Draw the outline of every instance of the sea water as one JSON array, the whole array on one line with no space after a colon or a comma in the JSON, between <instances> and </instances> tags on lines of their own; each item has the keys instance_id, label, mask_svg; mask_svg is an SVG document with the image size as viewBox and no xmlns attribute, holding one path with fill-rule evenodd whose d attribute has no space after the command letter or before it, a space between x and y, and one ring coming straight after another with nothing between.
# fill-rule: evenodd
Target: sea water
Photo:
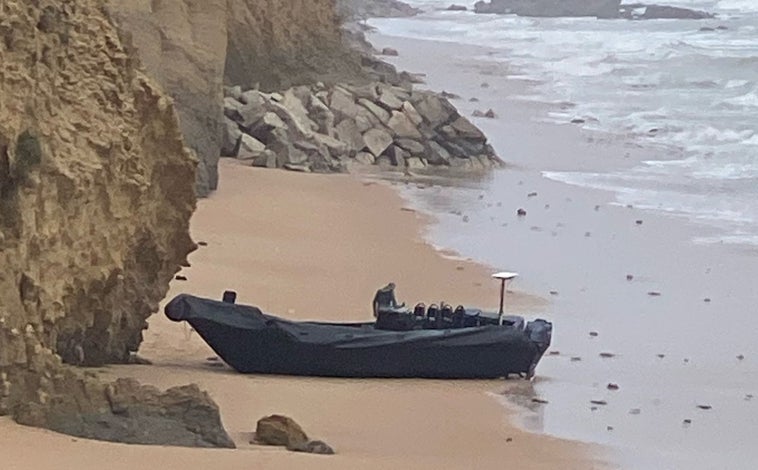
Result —
<instances>
[{"instance_id":1,"label":"sea water","mask_svg":"<svg viewBox=\"0 0 758 470\"><path fill-rule=\"evenodd\" d=\"M427 11L416 18L369 21L382 35L440 41L488 48L474 61L502 63L512 79L526 79L535 85L513 100L557 104L533 120L563 125L578 119L587 131L609 135L634 147L653 149L649 158L622 165L583 165L582 170L543 170L541 184L517 167L495 173L490 181L471 187L411 189L404 191L422 208L437 216L429 237L432 242L488 264L521 272L517 288L543 294L551 300L546 316L556 324L553 347L562 353L542 359L534 392L551 402L546 406L528 404L523 424L539 432L611 446L625 469L754 469L758 454L753 445L758 434L758 362L758 290L754 289L758 271L755 247L758 243L758 2L746 0L677 0L664 3L716 12L718 19L630 21L583 18L528 18L443 11L450 1L410 1ZM507 203L532 191L531 183L547 193L572 196L548 201L535 197L524 202L529 216L519 221ZM480 121L506 160L510 146L494 122ZM647 214L644 226L625 219L625 207ZM607 194L616 211L605 211L601 194ZM620 383L619 391L606 390L608 382ZM602 351L613 351L615 358L598 358ZM605 400L607 405L592 405L589 400ZM600 215L592 221L593 205Z\"/></svg>"},{"instance_id":2,"label":"sea water","mask_svg":"<svg viewBox=\"0 0 758 470\"><path fill-rule=\"evenodd\" d=\"M669 20L636 21L600 20L585 18L531 18L438 11L450 2L429 0L413 2L428 12L417 18L374 22L383 34L456 42L502 49L502 54L487 56L487 60L507 62L521 78L535 79L539 84L527 100L573 104L569 109L544 115L544 119L560 123L582 118L585 127L623 135L642 144L661 146L660 159L645 162L624 171L602 173L576 172L549 172L545 176L567 183L616 191L619 204L658 210L712 224L725 230L724 236L699 238L699 242L758 244L758 0L677 0L661 3L716 12L718 19L699 21Z\"/></svg>"}]
</instances>

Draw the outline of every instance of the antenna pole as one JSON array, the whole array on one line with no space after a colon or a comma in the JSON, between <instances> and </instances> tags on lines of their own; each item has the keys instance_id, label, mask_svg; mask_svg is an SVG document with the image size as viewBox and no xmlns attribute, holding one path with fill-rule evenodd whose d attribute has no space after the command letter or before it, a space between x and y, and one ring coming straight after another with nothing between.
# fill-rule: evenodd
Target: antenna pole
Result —
<instances>
[{"instance_id":1,"label":"antenna pole","mask_svg":"<svg viewBox=\"0 0 758 470\"><path fill-rule=\"evenodd\" d=\"M505 279L501 279L500 301L499 308L499 315L498 322L501 326L503 322L504 310L505 285L506 281Z\"/></svg>"}]
</instances>

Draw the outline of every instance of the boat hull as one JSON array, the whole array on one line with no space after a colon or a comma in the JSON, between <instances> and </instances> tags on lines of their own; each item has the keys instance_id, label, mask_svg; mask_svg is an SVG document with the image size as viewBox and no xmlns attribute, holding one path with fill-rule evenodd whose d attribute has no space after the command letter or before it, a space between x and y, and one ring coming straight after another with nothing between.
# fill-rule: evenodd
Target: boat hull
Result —
<instances>
[{"instance_id":1,"label":"boat hull","mask_svg":"<svg viewBox=\"0 0 758 470\"><path fill-rule=\"evenodd\" d=\"M245 373L338 377L453 378L489 378L506 377L510 374L532 375L550 340L550 323L539 324L548 331L521 330L492 325L477 327L443 330L388 331L375 329L372 324L345 324L289 321L263 313L255 307L220 302L181 294L166 305L166 316L175 321L187 321L219 356L238 372Z\"/></svg>"}]
</instances>

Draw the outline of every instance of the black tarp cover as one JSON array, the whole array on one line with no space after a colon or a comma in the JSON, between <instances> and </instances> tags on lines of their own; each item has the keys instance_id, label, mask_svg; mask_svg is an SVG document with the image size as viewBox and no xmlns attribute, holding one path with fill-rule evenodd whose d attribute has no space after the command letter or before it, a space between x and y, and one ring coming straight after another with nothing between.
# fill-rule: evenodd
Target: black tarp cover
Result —
<instances>
[{"instance_id":1,"label":"black tarp cover","mask_svg":"<svg viewBox=\"0 0 758 470\"><path fill-rule=\"evenodd\" d=\"M226 303L182 294L173 299L165 308L166 316L175 321L187 320L221 358L240 372L351 377L428 377L451 378L494 377L527 371L540 357L546 346L531 341L523 330L497 326L489 326L444 330L387 331L374 329L371 323L341 324L337 323L295 322L265 314L257 307Z\"/></svg>"}]
</instances>

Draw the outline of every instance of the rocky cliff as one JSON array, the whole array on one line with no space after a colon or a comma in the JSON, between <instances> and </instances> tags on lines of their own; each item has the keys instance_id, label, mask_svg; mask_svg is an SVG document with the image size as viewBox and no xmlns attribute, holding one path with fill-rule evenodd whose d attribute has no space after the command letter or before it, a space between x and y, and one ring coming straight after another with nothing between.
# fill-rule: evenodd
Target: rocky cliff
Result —
<instances>
[{"instance_id":1,"label":"rocky cliff","mask_svg":"<svg viewBox=\"0 0 758 470\"><path fill-rule=\"evenodd\" d=\"M362 77L359 55L344 46L335 0L178 0L168 1L128 0L108 0L108 11L124 34L130 37L146 72L161 84L175 101L185 141L199 158L196 192L202 197L217 187L217 164L222 142L223 93L222 84L256 87L271 91L305 83L347 81Z\"/></svg>"},{"instance_id":2,"label":"rocky cliff","mask_svg":"<svg viewBox=\"0 0 758 470\"><path fill-rule=\"evenodd\" d=\"M220 145L222 118L222 86L225 63L227 40L226 0L188 0L156 1L110 0L107 5L110 15L135 48L141 63L152 79L156 80L174 100L185 142L198 157L199 163L197 170L196 191L198 195L204 196L217 187L217 164Z\"/></svg>"},{"instance_id":3,"label":"rocky cliff","mask_svg":"<svg viewBox=\"0 0 758 470\"><path fill-rule=\"evenodd\" d=\"M193 185L196 163L183 144L172 102L136 66L99 0L0 0L0 229L0 414L13 414L19 422L59 429L71 420L93 419L88 424L102 427L110 419L123 423L129 415L129 406L143 396L171 398L132 384L107 386L61 363L89 365L127 361L139 345L146 318L157 309L172 277L194 246L188 235L188 223L195 204ZM181 398L184 409L201 409L219 423L217 407L194 389ZM231 441L222 431L211 436L197 437L210 445L229 445ZM139 412L155 422L173 418L152 406ZM88 431L84 421L77 434L107 438L113 433Z\"/></svg>"},{"instance_id":4,"label":"rocky cliff","mask_svg":"<svg viewBox=\"0 0 758 470\"><path fill-rule=\"evenodd\" d=\"M229 85L239 85L245 88L258 85L265 92L318 81L335 82L356 79L362 76L358 54L346 48L343 42L340 19L337 14L335 0L229 0L227 4L228 36L225 75L225 82Z\"/></svg>"}]
</instances>

